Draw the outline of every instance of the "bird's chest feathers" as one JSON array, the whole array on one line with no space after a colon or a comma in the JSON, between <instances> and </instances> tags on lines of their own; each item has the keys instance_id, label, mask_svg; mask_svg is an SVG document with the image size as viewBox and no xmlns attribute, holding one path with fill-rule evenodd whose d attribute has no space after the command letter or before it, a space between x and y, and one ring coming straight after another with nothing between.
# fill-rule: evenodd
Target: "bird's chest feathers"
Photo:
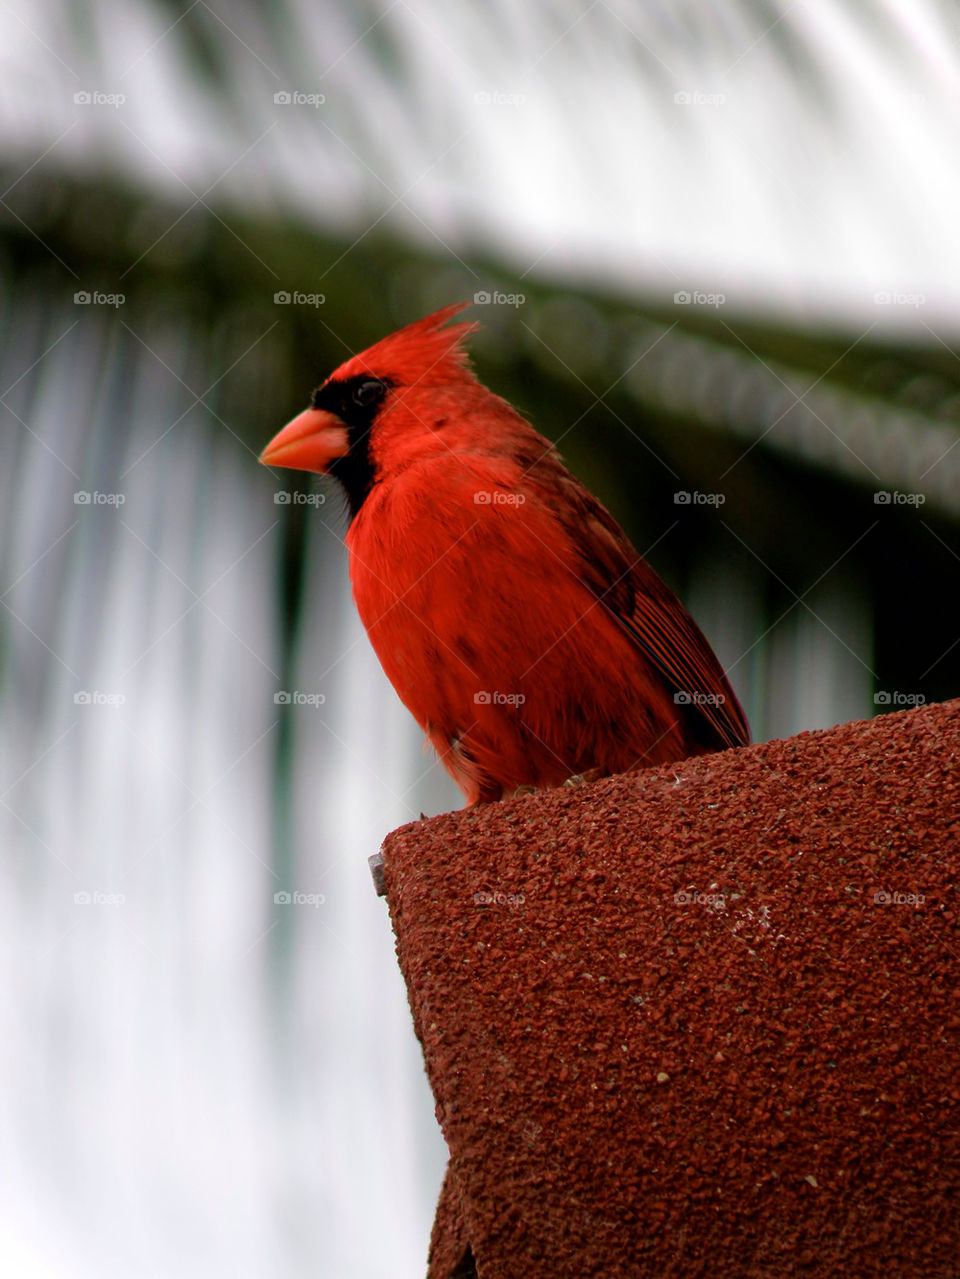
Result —
<instances>
[{"instance_id":1,"label":"bird's chest feathers","mask_svg":"<svg viewBox=\"0 0 960 1279\"><path fill-rule=\"evenodd\" d=\"M474 509L463 510L463 504L442 491L402 480L376 486L353 523L346 540L350 555L350 574L357 606L368 630L382 620L389 609L395 626L409 620L410 609L435 609L445 602L454 603L457 575L470 548L476 549L477 523Z\"/></svg>"},{"instance_id":2,"label":"bird's chest feathers","mask_svg":"<svg viewBox=\"0 0 960 1279\"><path fill-rule=\"evenodd\" d=\"M496 478L467 471L461 463L450 469L445 466L424 467L425 474L408 474L375 486L347 534L353 592L360 615L385 670L412 710L410 688L420 688L427 678L438 692L438 683L478 682L477 633L483 630L491 653L502 643L504 620L512 607L501 593L503 574L490 572L490 565L508 565L517 527L506 511L474 497L487 494Z\"/></svg>"}]
</instances>

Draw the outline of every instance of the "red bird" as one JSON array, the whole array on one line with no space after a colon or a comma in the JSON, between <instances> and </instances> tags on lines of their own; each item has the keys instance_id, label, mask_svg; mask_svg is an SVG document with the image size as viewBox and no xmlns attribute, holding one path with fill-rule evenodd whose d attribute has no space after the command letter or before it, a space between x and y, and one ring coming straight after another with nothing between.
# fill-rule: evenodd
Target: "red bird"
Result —
<instances>
[{"instance_id":1,"label":"red bird","mask_svg":"<svg viewBox=\"0 0 960 1279\"><path fill-rule=\"evenodd\" d=\"M749 743L747 721L712 649L683 606L636 551L611 515L564 466L552 444L472 374L463 344L474 323L445 324L467 304L449 306L400 330L344 363L313 393L311 405L277 434L261 455L261 463L334 475L345 489L352 520L346 538L355 603L383 669L471 804L499 799L523 787L553 787L576 775L601 776Z\"/></svg>"}]
</instances>

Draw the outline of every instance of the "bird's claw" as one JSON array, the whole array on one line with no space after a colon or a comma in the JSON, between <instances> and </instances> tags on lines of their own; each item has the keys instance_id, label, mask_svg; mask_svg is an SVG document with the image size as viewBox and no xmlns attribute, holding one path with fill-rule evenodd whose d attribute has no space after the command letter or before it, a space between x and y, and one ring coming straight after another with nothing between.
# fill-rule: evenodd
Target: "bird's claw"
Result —
<instances>
[{"instance_id":1,"label":"bird's claw","mask_svg":"<svg viewBox=\"0 0 960 1279\"><path fill-rule=\"evenodd\" d=\"M504 792L503 799L511 799L537 793L543 788L531 784L522 784L509 792Z\"/></svg>"},{"instance_id":2,"label":"bird's claw","mask_svg":"<svg viewBox=\"0 0 960 1279\"><path fill-rule=\"evenodd\" d=\"M581 773L571 775L561 784L565 787L576 787L590 783L602 776L602 770L598 768L594 768Z\"/></svg>"}]
</instances>

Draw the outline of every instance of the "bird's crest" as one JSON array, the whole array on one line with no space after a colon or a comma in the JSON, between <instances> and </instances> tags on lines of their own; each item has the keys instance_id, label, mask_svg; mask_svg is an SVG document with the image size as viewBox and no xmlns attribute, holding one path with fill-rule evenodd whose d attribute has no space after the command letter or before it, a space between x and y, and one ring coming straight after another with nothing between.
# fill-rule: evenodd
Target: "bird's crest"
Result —
<instances>
[{"instance_id":1,"label":"bird's crest","mask_svg":"<svg viewBox=\"0 0 960 1279\"><path fill-rule=\"evenodd\" d=\"M480 327L476 322L462 322L447 326L447 321L472 303L462 302L447 306L402 328L345 362L331 377L330 381L341 381L359 374L368 373L379 378L393 378L398 385L408 388L418 384L427 386L473 376L464 344L467 337Z\"/></svg>"}]
</instances>

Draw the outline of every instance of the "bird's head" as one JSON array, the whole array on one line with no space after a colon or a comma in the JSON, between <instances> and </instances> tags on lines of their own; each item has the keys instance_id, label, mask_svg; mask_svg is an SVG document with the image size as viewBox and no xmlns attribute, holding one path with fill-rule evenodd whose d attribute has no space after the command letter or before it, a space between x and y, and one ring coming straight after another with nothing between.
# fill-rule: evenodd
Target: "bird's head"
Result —
<instances>
[{"instance_id":1,"label":"bird's head","mask_svg":"<svg viewBox=\"0 0 960 1279\"><path fill-rule=\"evenodd\" d=\"M483 391L469 367L463 340L478 326L467 321L447 326L447 322L470 303L449 305L403 328L345 362L313 393L310 406L288 423L269 443L258 459L264 464L334 475L345 486L352 514L356 513L377 477L417 453L423 453L461 405L465 390ZM436 440L437 447L450 448L450 442Z\"/></svg>"}]
</instances>

